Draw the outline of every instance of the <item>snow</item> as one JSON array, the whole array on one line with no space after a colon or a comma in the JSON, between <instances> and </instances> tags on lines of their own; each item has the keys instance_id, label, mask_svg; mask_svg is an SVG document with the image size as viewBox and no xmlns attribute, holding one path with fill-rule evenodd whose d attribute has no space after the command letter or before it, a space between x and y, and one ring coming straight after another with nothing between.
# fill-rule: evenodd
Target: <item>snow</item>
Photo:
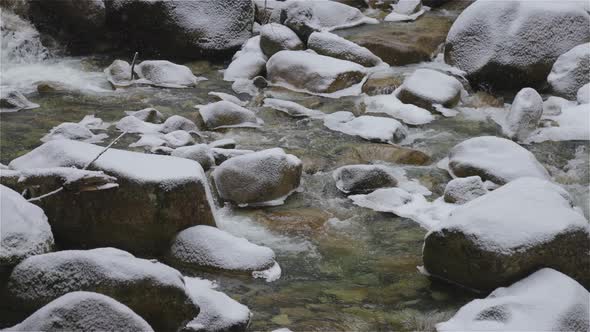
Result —
<instances>
[{"instance_id":1,"label":"snow","mask_svg":"<svg viewBox=\"0 0 590 332\"><path fill-rule=\"evenodd\" d=\"M89 143L97 143L101 142L109 136L105 134L100 134L96 135L89 129L107 129L109 125L105 123L100 119L93 116L95 115L90 115L85 117L78 123L71 123L69 122L63 123L51 129L48 134L41 138L41 142L46 142L59 139L67 139L83 141Z\"/></svg>"},{"instance_id":2,"label":"snow","mask_svg":"<svg viewBox=\"0 0 590 332\"><path fill-rule=\"evenodd\" d=\"M100 171L92 171L79 169L71 167L53 167L51 168L41 168L25 169L20 171L16 171L19 177L18 182L26 185L29 184L34 184L38 181L44 178L52 178L62 182L62 184L66 187L80 181L92 179L94 184L99 185L98 181L105 182L110 185L119 186L115 183L117 179L107 175Z\"/></svg>"},{"instance_id":3,"label":"snow","mask_svg":"<svg viewBox=\"0 0 590 332\"><path fill-rule=\"evenodd\" d=\"M550 96L548 99L543 102L543 116L557 115L561 114L561 110L568 107L575 106L577 103L563 98L554 96Z\"/></svg>"},{"instance_id":4,"label":"snow","mask_svg":"<svg viewBox=\"0 0 590 332\"><path fill-rule=\"evenodd\" d=\"M590 43L585 43L577 46L565 53L559 56L555 62L547 79L549 85L553 92L561 96L571 99L576 98L577 91L584 85L590 81Z\"/></svg>"},{"instance_id":5,"label":"snow","mask_svg":"<svg viewBox=\"0 0 590 332\"><path fill-rule=\"evenodd\" d=\"M247 40L240 51L239 51L234 55L233 60L224 72L224 80L229 81L235 81L239 79L245 79L249 80L261 74L266 66L267 58L262 51L260 47L260 36L256 36Z\"/></svg>"},{"instance_id":6,"label":"snow","mask_svg":"<svg viewBox=\"0 0 590 332\"><path fill-rule=\"evenodd\" d=\"M505 128L506 134L513 139L520 141L524 141L537 127L543 113L543 99L537 92L537 91L531 88L524 88L517 93L510 110L506 117Z\"/></svg>"},{"instance_id":7,"label":"snow","mask_svg":"<svg viewBox=\"0 0 590 332\"><path fill-rule=\"evenodd\" d=\"M590 140L590 104L582 104L575 106L562 109L561 114L552 116L546 116L542 119L549 119L557 122L558 126L546 127L540 128L535 131L528 137L527 142L561 141L578 140Z\"/></svg>"},{"instance_id":8,"label":"snow","mask_svg":"<svg viewBox=\"0 0 590 332\"><path fill-rule=\"evenodd\" d=\"M125 131L129 133L134 133L151 134L159 132L161 128L161 125L143 121L137 117L133 115L129 115L119 120L116 124L116 128L122 131Z\"/></svg>"},{"instance_id":9,"label":"snow","mask_svg":"<svg viewBox=\"0 0 590 332\"><path fill-rule=\"evenodd\" d=\"M172 258L183 264L214 268L233 271L255 271L264 270L274 265L275 259L275 255L272 249L254 244L243 238L237 237L215 227L199 225L184 230L177 234L171 245L170 254Z\"/></svg>"},{"instance_id":10,"label":"snow","mask_svg":"<svg viewBox=\"0 0 590 332\"><path fill-rule=\"evenodd\" d=\"M382 113L392 117L410 125L420 125L430 123L436 118L427 110L411 104L404 104L392 94L390 95L364 96L363 101L366 106L366 113Z\"/></svg>"},{"instance_id":11,"label":"snow","mask_svg":"<svg viewBox=\"0 0 590 332\"><path fill-rule=\"evenodd\" d=\"M134 71L140 79L144 79L150 82L150 84L161 87L174 88L180 88L194 86L203 78L196 78L188 67L180 65L164 60L147 60L149 61L144 61L134 67Z\"/></svg>"},{"instance_id":12,"label":"snow","mask_svg":"<svg viewBox=\"0 0 590 332\"><path fill-rule=\"evenodd\" d=\"M282 271L279 264L276 261L273 266L265 270L259 271L254 271L253 270L252 275L254 278L263 279L267 282L273 282L281 278Z\"/></svg>"},{"instance_id":13,"label":"snow","mask_svg":"<svg viewBox=\"0 0 590 332\"><path fill-rule=\"evenodd\" d=\"M236 93L240 94L244 93L249 95L251 96L255 96L257 95L259 91L258 89L251 79L246 79L240 78L235 80L232 84L232 90Z\"/></svg>"},{"instance_id":14,"label":"snow","mask_svg":"<svg viewBox=\"0 0 590 332\"><path fill-rule=\"evenodd\" d=\"M462 84L455 78L432 69L417 69L411 76L405 79L399 89L400 93L405 90L415 96L432 104L437 104L446 105L458 97L463 89ZM398 97L400 96L398 92Z\"/></svg>"},{"instance_id":15,"label":"snow","mask_svg":"<svg viewBox=\"0 0 590 332\"><path fill-rule=\"evenodd\" d=\"M353 136L359 136L365 139L373 141L378 141L388 143L392 143L400 141L406 136L407 130L404 125L395 119L371 116L365 116L355 117L353 113L344 111L343 110L324 116L324 125L329 129Z\"/></svg>"},{"instance_id":16,"label":"snow","mask_svg":"<svg viewBox=\"0 0 590 332\"><path fill-rule=\"evenodd\" d=\"M323 112L315 110L309 109L301 105L294 102L279 99L271 98L265 98L264 100L263 107L269 107L274 109L285 113L290 116L295 117L300 117L321 118L325 115Z\"/></svg>"},{"instance_id":17,"label":"snow","mask_svg":"<svg viewBox=\"0 0 590 332\"><path fill-rule=\"evenodd\" d=\"M253 150L238 149L220 148L211 148L211 152L212 152L217 165L218 165L227 160L234 157L254 152Z\"/></svg>"},{"instance_id":18,"label":"snow","mask_svg":"<svg viewBox=\"0 0 590 332\"><path fill-rule=\"evenodd\" d=\"M147 108L136 111L126 111L125 114L131 116L133 116L145 122L156 123L160 123L164 121L164 117L162 113L153 108Z\"/></svg>"},{"instance_id":19,"label":"snow","mask_svg":"<svg viewBox=\"0 0 590 332\"><path fill-rule=\"evenodd\" d=\"M20 194L7 187L0 185L0 221L1 235L0 266L8 266L15 265L24 259L30 256L45 253L53 249L54 241L50 226L42 209L35 205L26 201Z\"/></svg>"},{"instance_id":20,"label":"snow","mask_svg":"<svg viewBox=\"0 0 590 332\"><path fill-rule=\"evenodd\" d=\"M200 312L197 317L187 324L187 327L199 331L226 331L239 326L246 326L253 315L247 307L234 300L222 292L215 290L218 287L216 283L205 279L184 277L184 281L188 292L193 300L200 308Z\"/></svg>"},{"instance_id":21,"label":"snow","mask_svg":"<svg viewBox=\"0 0 590 332\"><path fill-rule=\"evenodd\" d=\"M322 55L329 56L357 63L367 67L375 66L383 63L382 60L371 52L370 50L335 34L323 31L324 32L313 32L309 37L307 44L308 48Z\"/></svg>"},{"instance_id":22,"label":"snow","mask_svg":"<svg viewBox=\"0 0 590 332\"><path fill-rule=\"evenodd\" d=\"M214 141L209 143L208 146L212 148L231 149L235 148L236 144L235 140L231 138L224 138L226 139L222 139Z\"/></svg>"},{"instance_id":23,"label":"snow","mask_svg":"<svg viewBox=\"0 0 590 332\"><path fill-rule=\"evenodd\" d=\"M329 31L339 29L348 28L364 24L376 24L380 22L376 19L367 17L360 12L360 10L342 3L326 0L303 1L299 0L291 0L286 3L284 8L288 8L292 5L295 10L289 9L287 12L287 19L291 18L293 14L299 14L310 9L312 18L310 24L315 28L320 30Z\"/></svg>"},{"instance_id":24,"label":"snow","mask_svg":"<svg viewBox=\"0 0 590 332\"><path fill-rule=\"evenodd\" d=\"M169 133L180 130L187 131L197 131L198 129L195 123L188 119L184 117L177 115L173 115L167 119L162 125L159 131L165 133Z\"/></svg>"},{"instance_id":25,"label":"snow","mask_svg":"<svg viewBox=\"0 0 590 332\"><path fill-rule=\"evenodd\" d=\"M508 287L499 288L492 292L487 298L473 300L461 308L450 320L436 325L436 329L441 332L448 331L571 331L578 330L583 331L588 329L590 306L590 294L583 286L564 274L552 269L544 268L517 282Z\"/></svg>"},{"instance_id":26,"label":"snow","mask_svg":"<svg viewBox=\"0 0 590 332\"><path fill-rule=\"evenodd\" d=\"M208 95L213 96L219 99L219 100L223 100L234 103L235 104L241 106L245 106L248 102L240 100L238 97L225 93L221 92L209 92Z\"/></svg>"},{"instance_id":27,"label":"snow","mask_svg":"<svg viewBox=\"0 0 590 332\"><path fill-rule=\"evenodd\" d=\"M445 202L459 204L463 204L476 198L485 195L487 191L486 187L479 176L470 176L472 177L460 178L456 178L447 183L444 192L444 198Z\"/></svg>"},{"instance_id":28,"label":"snow","mask_svg":"<svg viewBox=\"0 0 590 332\"><path fill-rule=\"evenodd\" d=\"M413 21L425 13L427 6L425 9L422 5L421 0L401 0L396 4L392 5L393 11L384 18L384 21L388 22Z\"/></svg>"},{"instance_id":29,"label":"snow","mask_svg":"<svg viewBox=\"0 0 590 332\"><path fill-rule=\"evenodd\" d=\"M224 100L199 107L199 112L207 128L215 130L215 129L237 127L260 127L264 122L259 118L258 118L254 112L250 110L230 102Z\"/></svg>"},{"instance_id":30,"label":"snow","mask_svg":"<svg viewBox=\"0 0 590 332\"><path fill-rule=\"evenodd\" d=\"M281 24L275 23L268 23L270 24L263 25L260 32L260 42L262 50L267 56L273 56L276 52L284 50L301 50L306 47L294 31Z\"/></svg>"},{"instance_id":31,"label":"snow","mask_svg":"<svg viewBox=\"0 0 590 332\"><path fill-rule=\"evenodd\" d=\"M458 207L451 213L450 217L437 225L430 232L435 232L445 229L449 231L457 231L469 238L473 237L477 240L476 244L486 250L509 254L514 250L550 241L557 235L565 232L577 230L588 232L589 226L588 222L578 210L572 207L571 199L568 193L556 184L536 178L524 177L515 180L487 194Z\"/></svg>"},{"instance_id":32,"label":"snow","mask_svg":"<svg viewBox=\"0 0 590 332\"><path fill-rule=\"evenodd\" d=\"M212 150L208 145L202 144L193 145L184 147L178 147L172 151L171 155L175 157L185 158L193 160L198 162L202 166L204 170L208 170L210 168L215 165L215 161Z\"/></svg>"},{"instance_id":33,"label":"snow","mask_svg":"<svg viewBox=\"0 0 590 332\"><path fill-rule=\"evenodd\" d=\"M587 83L578 90L577 95L577 102L580 104L589 104L590 102L590 83Z\"/></svg>"},{"instance_id":34,"label":"snow","mask_svg":"<svg viewBox=\"0 0 590 332\"><path fill-rule=\"evenodd\" d=\"M38 108L41 106L35 103L30 102L23 94L18 91L14 90L10 90L6 88L2 87L2 89L0 92L0 102L2 106L0 109L0 113L7 113L16 112L22 110L26 110Z\"/></svg>"}]
</instances>

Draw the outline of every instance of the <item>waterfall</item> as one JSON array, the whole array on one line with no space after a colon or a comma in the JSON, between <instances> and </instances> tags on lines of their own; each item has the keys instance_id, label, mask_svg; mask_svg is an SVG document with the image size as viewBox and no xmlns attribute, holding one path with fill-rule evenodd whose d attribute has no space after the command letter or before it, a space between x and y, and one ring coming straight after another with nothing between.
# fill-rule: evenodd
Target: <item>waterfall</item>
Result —
<instances>
[{"instance_id":1,"label":"waterfall","mask_svg":"<svg viewBox=\"0 0 590 332\"><path fill-rule=\"evenodd\" d=\"M1 39L0 58L3 68L12 64L35 63L42 61L49 58L49 51L42 44L39 33L31 23L6 10L2 10L0 14L0 25Z\"/></svg>"}]
</instances>

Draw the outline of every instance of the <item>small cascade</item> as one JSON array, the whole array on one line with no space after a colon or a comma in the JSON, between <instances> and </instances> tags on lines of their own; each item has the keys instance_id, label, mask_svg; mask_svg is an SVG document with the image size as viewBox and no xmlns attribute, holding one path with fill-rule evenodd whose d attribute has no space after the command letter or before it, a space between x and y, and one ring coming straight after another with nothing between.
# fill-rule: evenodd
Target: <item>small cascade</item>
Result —
<instances>
[{"instance_id":1,"label":"small cascade","mask_svg":"<svg viewBox=\"0 0 590 332\"><path fill-rule=\"evenodd\" d=\"M0 16L0 25L1 39L0 58L3 66L14 64L35 63L45 60L50 56L49 51L42 44L39 33L33 25L10 11L2 10Z\"/></svg>"}]
</instances>

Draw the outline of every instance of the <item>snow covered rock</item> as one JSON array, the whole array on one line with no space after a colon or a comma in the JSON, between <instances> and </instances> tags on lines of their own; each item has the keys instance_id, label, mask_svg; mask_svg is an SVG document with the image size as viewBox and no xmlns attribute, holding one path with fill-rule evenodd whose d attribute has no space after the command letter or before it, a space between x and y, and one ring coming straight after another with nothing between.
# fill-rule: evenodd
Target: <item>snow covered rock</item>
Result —
<instances>
[{"instance_id":1,"label":"snow covered rock","mask_svg":"<svg viewBox=\"0 0 590 332\"><path fill-rule=\"evenodd\" d=\"M466 72L468 79L472 84L499 89L515 89L543 84L557 58L577 45L590 41L590 30L586 28L590 23L590 16L581 4L574 1L539 2L534 1L477 1L464 10L454 23L448 34L445 47L445 61L450 64Z\"/></svg>"},{"instance_id":2,"label":"snow covered rock","mask_svg":"<svg viewBox=\"0 0 590 332\"><path fill-rule=\"evenodd\" d=\"M523 88L516 96L510 110L506 117L507 133L513 140L524 141L537 127L543 113L543 99L533 88Z\"/></svg>"},{"instance_id":3,"label":"snow covered rock","mask_svg":"<svg viewBox=\"0 0 590 332\"><path fill-rule=\"evenodd\" d=\"M284 100L272 98L265 98L263 105L265 107L269 107L274 109L285 113L293 117L303 117L320 118L325 115L323 112L315 110L309 109L301 105L291 101Z\"/></svg>"},{"instance_id":4,"label":"snow covered rock","mask_svg":"<svg viewBox=\"0 0 590 332\"><path fill-rule=\"evenodd\" d=\"M125 305L142 317L156 330L176 330L198 314L199 309L192 301L186 291L182 276L177 270L155 261L137 258L127 252L113 248L102 248L90 250L69 250L29 257L14 268L9 278L6 299L15 310L29 314L67 293L79 291L97 292L113 298Z\"/></svg>"},{"instance_id":5,"label":"snow covered rock","mask_svg":"<svg viewBox=\"0 0 590 332\"><path fill-rule=\"evenodd\" d=\"M572 100L576 98L577 91L584 85L590 83L590 43L586 43L577 46L565 53L559 56L555 62L547 79L550 87L555 94Z\"/></svg>"},{"instance_id":6,"label":"snow covered rock","mask_svg":"<svg viewBox=\"0 0 590 332\"><path fill-rule=\"evenodd\" d=\"M212 174L217 191L223 200L230 201L240 205L245 204L261 204L283 199L292 192L299 187L302 171L302 162L295 155L286 154L280 147L237 156L227 160L214 170Z\"/></svg>"},{"instance_id":7,"label":"snow covered rock","mask_svg":"<svg viewBox=\"0 0 590 332\"><path fill-rule=\"evenodd\" d=\"M590 107L586 104L580 104L582 105L568 106L561 109L561 113L557 115L544 116L543 120L550 121L556 124L555 126L540 127L532 133L525 142L527 143L534 142L540 142L549 141L590 140L590 132L588 129L588 123L590 123Z\"/></svg>"},{"instance_id":8,"label":"snow covered rock","mask_svg":"<svg viewBox=\"0 0 590 332\"><path fill-rule=\"evenodd\" d=\"M213 154L215 161L215 165L219 165L229 159L235 157L255 152L252 150L237 149L229 148L212 148L211 150Z\"/></svg>"},{"instance_id":9,"label":"snow covered rock","mask_svg":"<svg viewBox=\"0 0 590 332\"><path fill-rule=\"evenodd\" d=\"M499 288L495 290L485 299L476 299L463 306L450 320L436 325L436 329L441 332L452 331L511 331L524 330L547 331L586 331L590 323L589 311L590 295L586 289L574 280L559 272L548 268L544 268L517 282L505 288Z\"/></svg>"},{"instance_id":10,"label":"snow covered rock","mask_svg":"<svg viewBox=\"0 0 590 332\"><path fill-rule=\"evenodd\" d=\"M422 15L425 11L423 8L421 0L399 0L393 7L393 11L388 15L384 19L384 21L391 22L407 21L411 21L415 20Z\"/></svg>"},{"instance_id":11,"label":"snow covered rock","mask_svg":"<svg viewBox=\"0 0 590 332\"><path fill-rule=\"evenodd\" d=\"M449 170L451 174L457 177L466 177L478 175L484 181L488 180L498 184L504 184L520 177L534 177L542 179L550 179L547 171L536 159L533 154L516 143L506 139L492 136L483 136L469 139L462 142L453 147L449 154Z\"/></svg>"},{"instance_id":12,"label":"snow covered rock","mask_svg":"<svg viewBox=\"0 0 590 332\"><path fill-rule=\"evenodd\" d=\"M132 115L127 115L129 116L124 117L118 121L115 125L117 129L131 133L137 133L146 134L155 133L159 132L162 126L161 125L143 121L139 118Z\"/></svg>"},{"instance_id":13,"label":"snow covered rock","mask_svg":"<svg viewBox=\"0 0 590 332\"><path fill-rule=\"evenodd\" d=\"M301 50L305 49L305 46L299 37L289 28L283 25L274 23L263 25L260 32L260 46L264 54L269 57L282 50Z\"/></svg>"},{"instance_id":14,"label":"snow covered rock","mask_svg":"<svg viewBox=\"0 0 590 332\"><path fill-rule=\"evenodd\" d=\"M577 102L580 104L589 104L590 102L590 83L588 83L583 86L577 91Z\"/></svg>"},{"instance_id":15,"label":"snow covered rock","mask_svg":"<svg viewBox=\"0 0 590 332\"><path fill-rule=\"evenodd\" d=\"M406 79L400 88L397 96L403 103L415 105L433 111L435 110L435 105L441 105L447 108L451 108L457 105L461 98L462 84L454 77L429 69L417 69L411 76Z\"/></svg>"},{"instance_id":16,"label":"snow covered rock","mask_svg":"<svg viewBox=\"0 0 590 332\"><path fill-rule=\"evenodd\" d=\"M259 75L265 70L265 66L268 59L261 49L261 36L256 36L247 40L242 47L233 57L232 61L228 67L224 72L224 80L229 81L234 81L242 79L250 80Z\"/></svg>"},{"instance_id":17,"label":"snow covered rock","mask_svg":"<svg viewBox=\"0 0 590 332\"><path fill-rule=\"evenodd\" d=\"M175 149L171 154L171 156L189 159L193 160L197 162L202 166L204 170L208 170L210 168L215 165L215 160L212 152L210 147L204 144L198 144L196 145L179 147Z\"/></svg>"},{"instance_id":18,"label":"snow covered rock","mask_svg":"<svg viewBox=\"0 0 590 332\"><path fill-rule=\"evenodd\" d=\"M52 250L54 246L54 239L45 214L40 208L33 204L28 202L18 193L4 185L0 185L0 229L1 227L0 238L1 247L0 254L0 267L14 266L27 257L48 252Z\"/></svg>"},{"instance_id":19,"label":"snow covered rock","mask_svg":"<svg viewBox=\"0 0 590 332\"><path fill-rule=\"evenodd\" d=\"M130 111L124 112L128 115L134 116L142 121L157 124L164 122L164 118L163 114L158 111L154 108L146 108L141 110L135 111Z\"/></svg>"},{"instance_id":20,"label":"snow covered rock","mask_svg":"<svg viewBox=\"0 0 590 332\"><path fill-rule=\"evenodd\" d=\"M384 95L389 95L393 93L403 82L403 76L399 73L390 67L385 69L372 72L368 75L367 79L363 85L362 92L369 96Z\"/></svg>"},{"instance_id":21,"label":"snow covered rock","mask_svg":"<svg viewBox=\"0 0 590 332\"><path fill-rule=\"evenodd\" d=\"M488 192L484 184L479 176L472 176L464 178L456 178L450 181L446 186L444 192L444 198L445 202L459 204L464 204L476 198L484 195Z\"/></svg>"},{"instance_id":22,"label":"snow covered rock","mask_svg":"<svg viewBox=\"0 0 590 332\"><path fill-rule=\"evenodd\" d=\"M380 188L397 186L398 181L389 169L386 167L378 165L348 165L336 169L332 174L333 178L336 182L336 185L339 190L347 194L365 194Z\"/></svg>"},{"instance_id":23,"label":"snow covered rock","mask_svg":"<svg viewBox=\"0 0 590 332\"><path fill-rule=\"evenodd\" d=\"M112 31L129 31L119 37L124 44L132 50L143 50L144 53L156 50L166 56L173 56L183 58L200 58L204 56L219 55L223 56L235 51L251 36L251 31L254 20L254 7L251 0L231 0L187 1L173 2L162 0L115 0L107 2L109 14L109 26Z\"/></svg>"},{"instance_id":24,"label":"snow covered rock","mask_svg":"<svg viewBox=\"0 0 590 332\"><path fill-rule=\"evenodd\" d=\"M129 86L133 84L132 72L131 65L127 62L122 60L116 59L113 63L103 70L107 79L111 84L114 88L126 86Z\"/></svg>"},{"instance_id":25,"label":"snow covered rock","mask_svg":"<svg viewBox=\"0 0 590 332\"><path fill-rule=\"evenodd\" d=\"M143 254L156 254L167 249L169 242L177 232L188 227L200 224L215 225L212 200L207 180L201 166L195 161L165 156L125 151L111 148L92 164L90 170L98 170L115 177L119 185L117 189L96 191L91 193L62 192L37 202L47 215L55 237L60 244L69 247L82 247L86 248L112 246ZM72 167L82 168L102 151L103 147L71 140L57 140L48 142L11 162L10 167L17 170L23 170L35 168ZM62 185L58 183L46 183L37 188L29 188L33 196L49 192Z\"/></svg>"},{"instance_id":26,"label":"snow covered rock","mask_svg":"<svg viewBox=\"0 0 590 332\"><path fill-rule=\"evenodd\" d=\"M53 331L58 330L81 331L123 331L127 332L142 331L154 331L145 320L123 304L107 296L97 293L80 291L76 291L64 295L52 301L38 310L22 322L10 328L9 331Z\"/></svg>"},{"instance_id":27,"label":"snow covered rock","mask_svg":"<svg viewBox=\"0 0 590 332\"><path fill-rule=\"evenodd\" d=\"M560 187L548 181L535 178L519 178L487 194L458 207L453 211L448 219L435 226L426 236L423 251L424 266L430 275L477 290L489 291L501 286L506 286L526 276L540 267L550 267L562 272L577 280L587 287L590 283L590 244L589 223L578 209L573 208L571 198L567 192Z\"/></svg>"},{"instance_id":28,"label":"snow covered rock","mask_svg":"<svg viewBox=\"0 0 590 332\"><path fill-rule=\"evenodd\" d=\"M249 102L240 100L239 98L233 95L221 92L209 92L208 95L213 97L216 98L216 101L220 101L223 100L228 101L240 106L244 106Z\"/></svg>"},{"instance_id":29,"label":"snow covered rock","mask_svg":"<svg viewBox=\"0 0 590 332\"><path fill-rule=\"evenodd\" d=\"M47 142L52 140L61 139L68 139L82 141L90 143L97 143L103 140L108 137L106 134L100 134L96 135L85 126L79 123L75 123L65 122L51 129L49 133L42 138L41 139L42 142Z\"/></svg>"},{"instance_id":30,"label":"snow covered rock","mask_svg":"<svg viewBox=\"0 0 590 332\"><path fill-rule=\"evenodd\" d=\"M282 51L277 53L269 59L266 65L268 79L273 83L282 84L298 89L302 89L317 93L328 93L337 91L349 87L362 81L365 76L365 68L353 62L347 61L303 51Z\"/></svg>"},{"instance_id":31,"label":"snow covered rock","mask_svg":"<svg viewBox=\"0 0 590 332\"><path fill-rule=\"evenodd\" d=\"M262 120L258 118L254 112L248 109L227 101L220 101L200 107L199 110L200 115L206 127L213 130L221 128L240 127L258 127L263 124Z\"/></svg>"},{"instance_id":32,"label":"snow covered rock","mask_svg":"<svg viewBox=\"0 0 590 332\"><path fill-rule=\"evenodd\" d=\"M197 131L198 129L195 123L188 119L184 117L177 115L173 115L165 120L161 127L160 131L164 133L169 133L180 130L185 131Z\"/></svg>"},{"instance_id":33,"label":"snow covered rock","mask_svg":"<svg viewBox=\"0 0 590 332\"><path fill-rule=\"evenodd\" d=\"M576 105L576 102L570 101L560 97L552 96L546 99L543 103L543 116L555 116L561 114L562 109L574 106Z\"/></svg>"},{"instance_id":34,"label":"snow covered rock","mask_svg":"<svg viewBox=\"0 0 590 332\"><path fill-rule=\"evenodd\" d=\"M197 268L211 268L232 271L247 272L260 271L265 270L273 266L275 262L275 255L272 249L254 244L243 238L237 237L215 227L207 226L195 226L184 230L178 234L172 242L169 256L173 261L182 265L191 266Z\"/></svg>"},{"instance_id":35,"label":"snow covered rock","mask_svg":"<svg viewBox=\"0 0 590 332\"><path fill-rule=\"evenodd\" d=\"M15 90L10 90L4 87L0 93L0 113L9 112L16 112L22 110L34 109L40 107L40 105L31 102L21 93Z\"/></svg>"},{"instance_id":36,"label":"snow covered rock","mask_svg":"<svg viewBox=\"0 0 590 332\"><path fill-rule=\"evenodd\" d=\"M188 67L163 60L150 60L148 61L144 61L134 67L134 71L140 79L145 79L155 86L177 88L195 86L199 80L193 74Z\"/></svg>"},{"instance_id":37,"label":"snow covered rock","mask_svg":"<svg viewBox=\"0 0 590 332\"><path fill-rule=\"evenodd\" d=\"M324 116L324 125L331 130L338 131L348 135L358 136L371 141L390 143L400 142L407 134L407 128L401 123L394 119L382 117L366 116L355 117L353 113L344 111L343 110Z\"/></svg>"},{"instance_id":38,"label":"snow covered rock","mask_svg":"<svg viewBox=\"0 0 590 332\"><path fill-rule=\"evenodd\" d=\"M318 54L332 57L357 63L367 67L373 67L383 62L369 50L353 42L347 40L335 34L323 31L325 32L315 32L310 35L307 44L308 48L318 53Z\"/></svg>"},{"instance_id":39,"label":"snow covered rock","mask_svg":"<svg viewBox=\"0 0 590 332\"><path fill-rule=\"evenodd\" d=\"M404 104L392 94L386 94L388 95L366 96L362 99L367 113L384 114L411 125L420 125L429 123L435 120L435 116L430 111L412 104Z\"/></svg>"}]
</instances>

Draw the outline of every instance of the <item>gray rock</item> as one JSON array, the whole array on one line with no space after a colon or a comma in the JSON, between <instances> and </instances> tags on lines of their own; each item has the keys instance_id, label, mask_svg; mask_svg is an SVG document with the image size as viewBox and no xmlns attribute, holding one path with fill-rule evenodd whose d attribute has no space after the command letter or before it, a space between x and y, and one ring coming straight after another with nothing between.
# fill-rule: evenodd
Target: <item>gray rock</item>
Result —
<instances>
[{"instance_id":1,"label":"gray rock","mask_svg":"<svg viewBox=\"0 0 590 332\"><path fill-rule=\"evenodd\" d=\"M198 144L196 145L179 147L175 149L171 152L171 156L189 159L193 160L197 162L202 166L205 171L209 169L215 165L215 160L212 152L210 147L204 144Z\"/></svg>"},{"instance_id":2,"label":"gray rock","mask_svg":"<svg viewBox=\"0 0 590 332\"><path fill-rule=\"evenodd\" d=\"M202 119L205 125L208 129L216 129L230 127L259 127L264 122L258 118L254 112L241 106L235 104L227 101L220 101L200 107L199 112Z\"/></svg>"},{"instance_id":3,"label":"gray rock","mask_svg":"<svg viewBox=\"0 0 590 332\"><path fill-rule=\"evenodd\" d=\"M590 83L590 43L586 43L577 46L565 53L559 56L555 62L547 79L550 87L555 94L559 95L571 100L575 100L578 90L584 85Z\"/></svg>"},{"instance_id":4,"label":"gray rock","mask_svg":"<svg viewBox=\"0 0 590 332\"><path fill-rule=\"evenodd\" d=\"M392 173L387 167L376 165L350 165L341 167L335 170L332 175L336 183L337 188L341 191L347 194L366 194L380 188L391 187L396 187L398 182Z\"/></svg>"},{"instance_id":5,"label":"gray rock","mask_svg":"<svg viewBox=\"0 0 590 332\"><path fill-rule=\"evenodd\" d=\"M471 176L464 178L457 178L450 181L446 186L444 192L444 201L450 203L460 204L464 204L476 198L484 195L488 192L479 176Z\"/></svg>"},{"instance_id":6,"label":"gray rock","mask_svg":"<svg viewBox=\"0 0 590 332\"><path fill-rule=\"evenodd\" d=\"M163 122L164 118L163 114L158 111L154 108L146 108L141 110L130 112L124 112L128 115L131 115L145 122L154 123L158 124Z\"/></svg>"},{"instance_id":7,"label":"gray rock","mask_svg":"<svg viewBox=\"0 0 590 332\"><path fill-rule=\"evenodd\" d=\"M577 102L580 104L586 104L590 103L590 83L589 83L587 84L586 84L579 89L577 93Z\"/></svg>"},{"instance_id":8,"label":"gray rock","mask_svg":"<svg viewBox=\"0 0 590 332\"><path fill-rule=\"evenodd\" d=\"M366 48L345 39L335 34L328 32L314 32L309 37L307 45L309 49L313 50L319 54L358 63L366 67L373 67L383 62L379 58Z\"/></svg>"},{"instance_id":9,"label":"gray rock","mask_svg":"<svg viewBox=\"0 0 590 332\"><path fill-rule=\"evenodd\" d=\"M255 152L252 150L237 149L219 148L211 148L215 160L215 164L218 165L222 164L222 163L231 158Z\"/></svg>"},{"instance_id":10,"label":"gray rock","mask_svg":"<svg viewBox=\"0 0 590 332\"><path fill-rule=\"evenodd\" d=\"M166 119L161 128L160 131L164 133L169 133L180 130L185 131L197 131L198 129L197 125L192 121L184 117L178 115L174 115Z\"/></svg>"},{"instance_id":11,"label":"gray rock","mask_svg":"<svg viewBox=\"0 0 590 332\"><path fill-rule=\"evenodd\" d=\"M508 136L517 141L523 141L537 128L543 112L543 99L533 88L523 88L516 96L511 107L510 111L507 115L506 122Z\"/></svg>"},{"instance_id":12,"label":"gray rock","mask_svg":"<svg viewBox=\"0 0 590 332\"><path fill-rule=\"evenodd\" d=\"M420 107L433 111L435 110L435 105L441 105L447 108L451 108L457 105L461 98L462 84L455 78L437 71L428 69L418 69L409 77L403 83L398 93L398 98L404 103L413 104Z\"/></svg>"},{"instance_id":13,"label":"gray rock","mask_svg":"<svg viewBox=\"0 0 590 332\"><path fill-rule=\"evenodd\" d=\"M145 80L152 85L162 87L189 87L197 85L198 80L188 67L163 60L150 60L148 61L144 61L134 67L134 72L141 80Z\"/></svg>"},{"instance_id":14,"label":"gray rock","mask_svg":"<svg viewBox=\"0 0 590 332\"><path fill-rule=\"evenodd\" d=\"M305 46L299 37L289 28L283 25L275 23L270 23L262 26L260 34L260 46L265 55L269 57L282 50L301 50L305 49Z\"/></svg>"}]
</instances>

